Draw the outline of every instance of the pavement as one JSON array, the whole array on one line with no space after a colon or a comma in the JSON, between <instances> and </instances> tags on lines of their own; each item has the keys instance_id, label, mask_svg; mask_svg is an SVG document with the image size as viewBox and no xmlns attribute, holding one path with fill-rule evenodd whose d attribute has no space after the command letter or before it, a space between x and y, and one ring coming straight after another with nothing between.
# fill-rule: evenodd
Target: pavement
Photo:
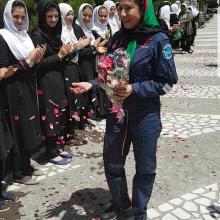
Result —
<instances>
[{"instance_id":1,"label":"pavement","mask_svg":"<svg viewBox=\"0 0 220 220\"><path fill-rule=\"evenodd\" d=\"M193 54L183 53L174 50L174 55L179 81L168 95L162 97L162 118L163 130L157 148L157 174L152 196L148 208L148 220L177 220L181 219L198 220L209 220L220 219L220 110L220 75L217 69L218 60L217 27L218 14L203 28L198 30ZM104 119L91 130L82 131L81 135L89 142L81 146L70 146L70 150L76 155L70 164L61 166L50 164L42 164L32 161L45 175L36 177L40 184L35 186L26 186L14 184L9 187L9 191L14 191L21 196L20 201L12 205L10 212L4 215L0 214L0 218L13 220L17 219L28 220L41 220L45 219L62 220L83 220L98 219L111 198L104 175L102 156L103 138L105 127ZM132 148L126 161L126 169L129 192L131 196L132 180L134 173L134 159Z\"/></svg>"}]
</instances>

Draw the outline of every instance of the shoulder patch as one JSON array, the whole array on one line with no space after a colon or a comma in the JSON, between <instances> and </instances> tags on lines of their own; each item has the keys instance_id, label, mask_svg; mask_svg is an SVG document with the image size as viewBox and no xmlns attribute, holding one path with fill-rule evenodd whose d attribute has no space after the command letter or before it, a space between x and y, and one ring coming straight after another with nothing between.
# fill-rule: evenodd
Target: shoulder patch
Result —
<instances>
[{"instance_id":1,"label":"shoulder patch","mask_svg":"<svg viewBox=\"0 0 220 220\"><path fill-rule=\"evenodd\" d=\"M165 56L165 59L171 59L172 57L172 48L170 44L165 44L163 48L163 52L162 50L163 54L164 58Z\"/></svg>"}]
</instances>

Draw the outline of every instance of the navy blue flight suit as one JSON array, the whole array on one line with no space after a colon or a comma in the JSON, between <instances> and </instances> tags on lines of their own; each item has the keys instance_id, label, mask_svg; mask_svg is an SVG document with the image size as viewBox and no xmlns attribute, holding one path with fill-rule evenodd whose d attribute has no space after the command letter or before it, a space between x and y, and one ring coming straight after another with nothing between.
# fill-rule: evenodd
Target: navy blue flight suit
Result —
<instances>
[{"instance_id":1,"label":"navy blue flight suit","mask_svg":"<svg viewBox=\"0 0 220 220\"><path fill-rule=\"evenodd\" d=\"M109 114L106 123L106 131L104 141L104 150L103 152L105 173L112 196L113 203L120 207L125 199L128 198L127 185L125 171L124 167L127 155L129 151L132 142L136 167L136 173L133 180L132 201L132 211L134 216L144 216L146 213L147 205L151 195L155 178L156 160L156 149L157 141L160 135L162 128L160 116L160 95L164 95L171 90L173 84L177 83L177 75L172 53L172 49L167 36L162 33L156 33L142 45L138 47L130 64L129 76L129 80L133 90L131 95L125 99L123 105L126 115L123 123L118 123L114 114ZM101 85L92 80L93 88L96 89Z\"/></svg>"}]
</instances>

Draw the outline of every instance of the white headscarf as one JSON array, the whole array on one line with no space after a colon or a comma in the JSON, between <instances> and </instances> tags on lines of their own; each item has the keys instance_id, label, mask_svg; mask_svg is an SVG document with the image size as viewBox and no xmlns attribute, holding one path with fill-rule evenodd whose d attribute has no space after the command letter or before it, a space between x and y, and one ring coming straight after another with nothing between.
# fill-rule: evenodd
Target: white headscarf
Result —
<instances>
[{"instance_id":1,"label":"white headscarf","mask_svg":"<svg viewBox=\"0 0 220 220\"><path fill-rule=\"evenodd\" d=\"M117 10L116 10L114 15L111 19L109 16L109 24L111 28L112 34L112 35L119 30L121 26L121 22L117 12ZM109 13L112 6L113 8L113 5L116 9L116 6L114 2L110 0L108 0L104 2L103 7L104 5L107 9Z\"/></svg>"},{"instance_id":2,"label":"white headscarf","mask_svg":"<svg viewBox=\"0 0 220 220\"><path fill-rule=\"evenodd\" d=\"M75 45L73 44L77 44L78 41L75 35L72 25L70 25L68 26L65 21L66 15L67 17L68 12L73 11L72 7L68 4L64 3L60 3L59 6L61 14L62 27L61 40L63 44L67 44L69 43ZM71 61L76 63L78 60L78 56L75 56Z\"/></svg>"},{"instance_id":3,"label":"white headscarf","mask_svg":"<svg viewBox=\"0 0 220 220\"><path fill-rule=\"evenodd\" d=\"M18 30L15 26L12 20L12 16L11 13L12 9L12 5L15 0L9 0L6 5L4 10L4 14L3 18L4 22L4 28L0 29L0 33L6 42L11 51L17 60L19 60L26 59L31 51L35 49L34 45L31 39L27 33L29 25L29 20L25 3L22 1L24 3L25 7L25 11L26 11L24 24L21 30Z\"/></svg>"},{"instance_id":4,"label":"white headscarf","mask_svg":"<svg viewBox=\"0 0 220 220\"><path fill-rule=\"evenodd\" d=\"M78 17L76 21L76 25L77 24L81 27L83 31L86 36L87 37L91 39L91 41L90 45L93 45L95 41L95 38L92 32L93 24L93 19L91 19L91 21L87 24L84 23L82 17L82 13L83 9L87 6L89 6L92 10L93 12L93 7L89 4L85 3L81 5L78 12Z\"/></svg>"},{"instance_id":5,"label":"white headscarf","mask_svg":"<svg viewBox=\"0 0 220 220\"><path fill-rule=\"evenodd\" d=\"M168 5L163 5L165 6L161 7L160 11L160 15L159 18L164 20L166 23L168 27L169 30L170 28L170 15L171 11L170 10L170 6Z\"/></svg>"},{"instance_id":6,"label":"white headscarf","mask_svg":"<svg viewBox=\"0 0 220 220\"><path fill-rule=\"evenodd\" d=\"M72 25L68 26L67 25L65 21L66 15L67 17L68 12L73 11L72 7L68 4L64 3L60 3L59 6L61 14L62 28L61 39L64 44L70 43L72 44L76 44L78 40L77 39L74 32Z\"/></svg>"},{"instance_id":7,"label":"white headscarf","mask_svg":"<svg viewBox=\"0 0 220 220\"><path fill-rule=\"evenodd\" d=\"M178 16L181 10L180 9L179 5L176 3L175 3L171 5L172 12L173 12Z\"/></svg>"},{"instance_id":8,"label":"white headscarf","mask_svg":"<svg viewBox=\"0 0 220 220\"><path fill-rule=\"evenodd\" d=\"M192 4L188 7L191 8L193 17L197 17L198 13L199 15L199 10L197 8L195 4Z\"/></svg>"},{"instance_id":9,"label":"white headscarf","mask_svg":"<svg viewBox=\"0 0 220 220\"><path fill-rule=\"evenodd\" d=\"M93 30L95 30L99 36L102 36L100 37L105 38L105 34L108 29L107 24L108 26L109 21L107 20L109 20L109 16L107 14L107 18L105 22L106 23L101 23L99 20L98 12L101 7L105 7L101 5L96 7L95 8L93 12L93 17L94 25ZM107 8L106 9L107 11Z\"/></svg>"}]
</instances>

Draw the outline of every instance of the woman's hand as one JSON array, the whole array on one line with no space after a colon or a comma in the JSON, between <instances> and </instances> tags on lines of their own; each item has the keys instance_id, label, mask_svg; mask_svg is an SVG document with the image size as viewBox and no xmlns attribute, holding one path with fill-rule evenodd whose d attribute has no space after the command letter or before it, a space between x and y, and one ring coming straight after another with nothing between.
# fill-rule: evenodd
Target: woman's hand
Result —
<instances>
[{"instance_id":1,"label":"woman's hand","mask_svg":"<svg viewBox=\"0 0 220 220\"><path fill-rule=\"evenodd\" d=\"M7 78L13 75L17 70L18 69L11 66L7 67L6 69L6 67L0 68L0 79L5 78Z\"/></svg>"},{"instance_id":2,"label":"woman's hand","mask_svg":"<svg viewBox=\"0 0 220 220\"><path fill-rule=\"evenodd\" d=\"M104 39L108 41L110 37L110 30L108 30L105 32Z\"/></svg>"},{"instance_id":3,"label":"woman's hand","mask_svg":"<svg viewBox=\"0 0 220 220\"><path fill-rule=\"evenodd\" d=\"M43 56L46 50L46 46L47 45L43 44L40 46L38 45L35 49L30 52L27 59L26 60L26 61L30 68L31 67L36 63L39 63Z\"/></svg>"},{"instance_id":4,"label":"woman's hand","mask_svg":"<svg viewBox=\"0 0 220 220\"><path fill-rule=\"evenodd\" d=\"M90 38L80 38L77 43L77 47L79 50L82 49L90 44L91 40Z\"/></svg>"},{"instance_id":5,"label":"woman's hand","mask_svg":"<svg viewBox=\"0 0 220 220\"><path fill-rule=\"evenodd\" d=\"M68 43L69 44L63 44L58 53L58 57L61 59L62 59L68 55L69 55L73 52L74 48L72 44Z\"/></svg>"},{"instance_id":6,"label":"woman's hand","mask_svg":"<svg viewBox=\"0 0 220 220\"><path fill-rule=\"evenodd\" d=\"M101 40L101 37L99 37L95 40L94 45L96 47L98 47Z\"/></svg>"},{"instance_id":7,"label":"woman's hand","mask_svg":"<svg viewBox=\"0 0 220 220\"><path fill-rule=\"evenodd\" d=\"M31 67L34 65L35 61L39 55L40 54L40 50L37 48L36 48L30 52L26 60L26 62L30 68Z\"/></svg>"},{"instance_id":8,"label":"woman's hand","mask_svg":"<svg viewBox=\"0 0 220 220\"><path fill-rule=\"evenodd\" d=\"M103 54L107 52L107 48L105 47L100 47L100 46L96 48L96 51L101 54Z\"/></svg>"},{"instance_id":9,"label":"woman's hand","mask_svg":"<svg viewBox=\"0 0 220 220\"><path fill-rule=\"evenodd\" d=\"M72 87L71 85L70 90L71 91L75 94L81 94L86 92L90 90L91 88L92 90L92 84L88 82L81 82L77 83L72 83Z\"/></svg>"},{"instance_id":10,"label":"woman's hand","mask_svg":"<svg viewBox=\"0 0 220 220\"><path fill-rule=\"evenodd\" d=\"M131 95L132 91L132 85L130 84L125 84L127 85L117 86L114 88L114 95L116 95L121 101L125 101L123 100L125 99L129 96Z\"/></svg>"},{"instance_id":11,"label":"woman's hand","mask_svg":"<svg viewBox=\"0 0 220 220\"><path fill-rule=\"evenodd\" d=\"M38 52L35 60L35 63L39 63L43 57L45 53L46 49L46 44L41 44L41 46L37 45Z\"/></svg>"}]
</instances>

